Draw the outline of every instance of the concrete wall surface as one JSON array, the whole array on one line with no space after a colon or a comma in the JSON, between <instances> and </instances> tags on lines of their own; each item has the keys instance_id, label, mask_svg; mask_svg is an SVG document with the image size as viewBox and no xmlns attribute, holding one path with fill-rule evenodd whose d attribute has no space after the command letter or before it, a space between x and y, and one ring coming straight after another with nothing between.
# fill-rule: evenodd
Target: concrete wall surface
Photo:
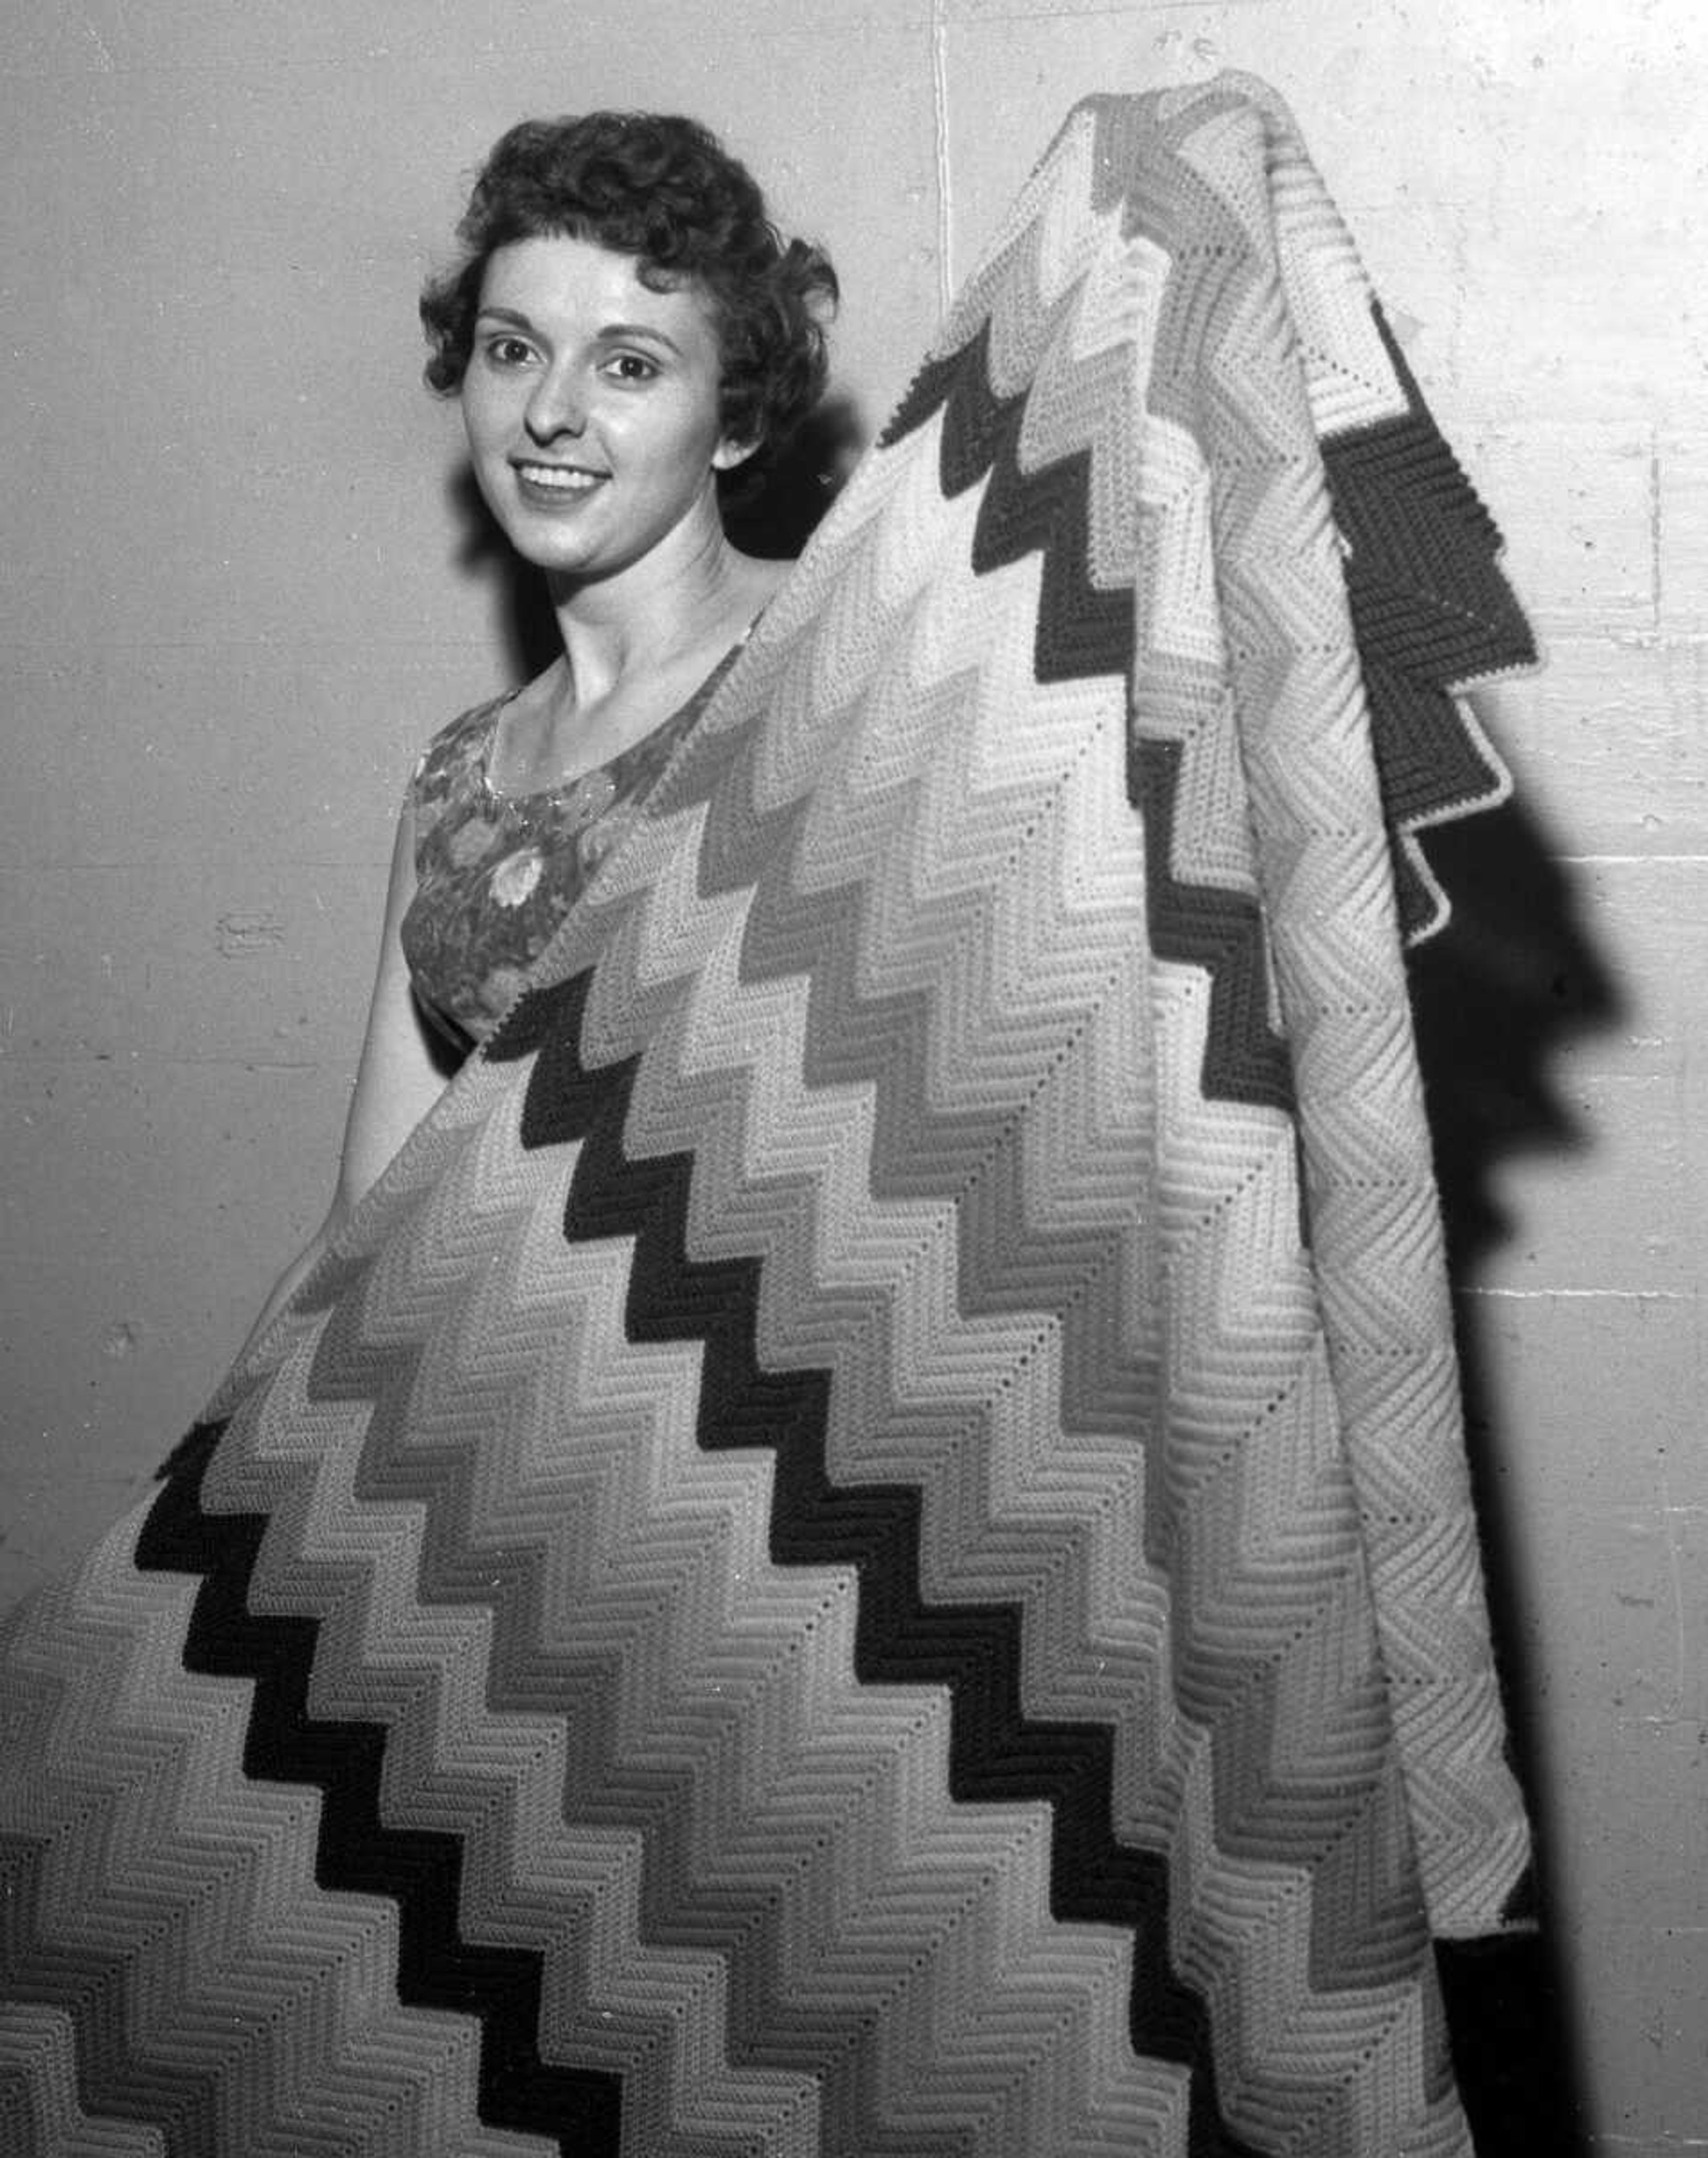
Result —
<instances>
[{"instance_id":1,"label":"concrete wall surface","mask_svg":"<svg viewBox=\"0 0 1708 2158\"><path fill-rule=\"evenodd\" d=\"M1556 1922L1575 1977L1592 2148L1638 2158L1708 2145L1708 1448L1701 1443L1708 1101L1708 299L1695 250L1708 151L1708 18L1695 0L1194 0L811 1L313 0L104 0L28 11L13 0L0 104L0 289L9 379L0 406L0 656L8 719L0 835L0 1603L65 1563L132 1498L219 1376L275 1273L324 1210L365 999L395 803L420 744L511 668L504 590L466 555L455 416L421 390L415 293L446 250L470 168L522 112L638 104L699 112L752 163L784 223L824 239L844 276L838 382L868 436L901 390L947 298L1073 97L1249 68L1285 94L1362 249L1438 418L1499 520L1548 663L1480 700L1517 777L1522 822L1487 894L1505 932L1458 944L1505 1044L1484 1100L1465 1108L1486 1209L1457 1244L1479 1448L1509 1636L1535 1727Z\"/></svg>"}]
</instances>

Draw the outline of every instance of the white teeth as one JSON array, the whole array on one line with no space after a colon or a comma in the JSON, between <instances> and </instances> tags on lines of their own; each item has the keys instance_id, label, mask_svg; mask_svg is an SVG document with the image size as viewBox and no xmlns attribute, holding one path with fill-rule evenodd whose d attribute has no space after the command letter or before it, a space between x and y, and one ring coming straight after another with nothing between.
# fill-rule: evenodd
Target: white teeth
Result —
<instances>
[{"instance_id":1,"label":"white teeth","mask_svg":"<svg viewBox=\"0 0 1708 2158\"><path fill-rule=\"evenodd\" d=\"M603 475L586 471L552 466L525 463L517 467L520 478L532 484L565 492L586 491L598 484Z\"/></svg>"}]
</instances>

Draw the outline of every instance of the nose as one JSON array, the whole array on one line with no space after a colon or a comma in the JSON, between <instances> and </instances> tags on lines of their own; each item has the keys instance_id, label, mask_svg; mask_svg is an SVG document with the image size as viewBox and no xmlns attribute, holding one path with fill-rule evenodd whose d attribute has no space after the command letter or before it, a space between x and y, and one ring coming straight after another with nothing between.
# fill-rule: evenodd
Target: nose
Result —
<instances>
[{"instance_id":1,"label":"nose","mask_svg":"<svg viewBox=\"0 0 1708 2158\"><path fill-rule=\"evenodd\" d=\"M528 404L524 421L532 439L543 446L562 436L580 436L587 422L584 398L568 369L551 369L543 375Z\"/></svg>"}]
</instances>

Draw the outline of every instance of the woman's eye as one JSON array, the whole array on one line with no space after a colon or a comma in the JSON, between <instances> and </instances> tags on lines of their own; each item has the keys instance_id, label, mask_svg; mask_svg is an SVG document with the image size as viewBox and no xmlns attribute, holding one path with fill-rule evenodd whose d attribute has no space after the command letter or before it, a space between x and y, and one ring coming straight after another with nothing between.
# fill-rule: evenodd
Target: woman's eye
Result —
<instances>
[{"instance_id":1,"label":"woman's eye","mask_svg":"<svg viewBox=\"0 0 1708 2158\"><path fill-rule=\"evenodd\" d=\"M606 372L621 382L638 383L651 380L659 372L654 363L639 354L625 352L614 354L606 362Z\"/></svg>"},{"instance_id":2,"label":"woman's eye","mask_svg":"<svg viewBox=\"0 0 1708 2158\"><path fill-rule=\"evenodd\" d=\"M512 335L501 335L488 338L485 347L486 354L490 363L502 368L522 365L531 357L531 348L524 340Z\"/></svg>"}]
</instances>

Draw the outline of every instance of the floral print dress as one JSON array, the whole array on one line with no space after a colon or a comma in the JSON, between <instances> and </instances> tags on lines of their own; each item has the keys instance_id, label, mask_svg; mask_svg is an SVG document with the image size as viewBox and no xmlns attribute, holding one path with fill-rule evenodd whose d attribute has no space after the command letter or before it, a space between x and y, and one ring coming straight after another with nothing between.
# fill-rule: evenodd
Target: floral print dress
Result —
<instances>
[{"instance_id":1,"label":"floral print dress","mask_svg":"<svg viewBox=\"0 0 1708 2158\"><path fill-rule=\"evenodd\" d=\"M513 797L493 788L489 766L498 721L513 691L464 712L434 737L410 780L418 887L401 926L401 942L417 999L429 1015L461 1049L487 1039L520 990L529 972L604 858L644 812L645 800L673 751L705 705L735 656L732 652L688 702L658 728L608 762L557 788Z\"/></svg>"}]
</instances>

